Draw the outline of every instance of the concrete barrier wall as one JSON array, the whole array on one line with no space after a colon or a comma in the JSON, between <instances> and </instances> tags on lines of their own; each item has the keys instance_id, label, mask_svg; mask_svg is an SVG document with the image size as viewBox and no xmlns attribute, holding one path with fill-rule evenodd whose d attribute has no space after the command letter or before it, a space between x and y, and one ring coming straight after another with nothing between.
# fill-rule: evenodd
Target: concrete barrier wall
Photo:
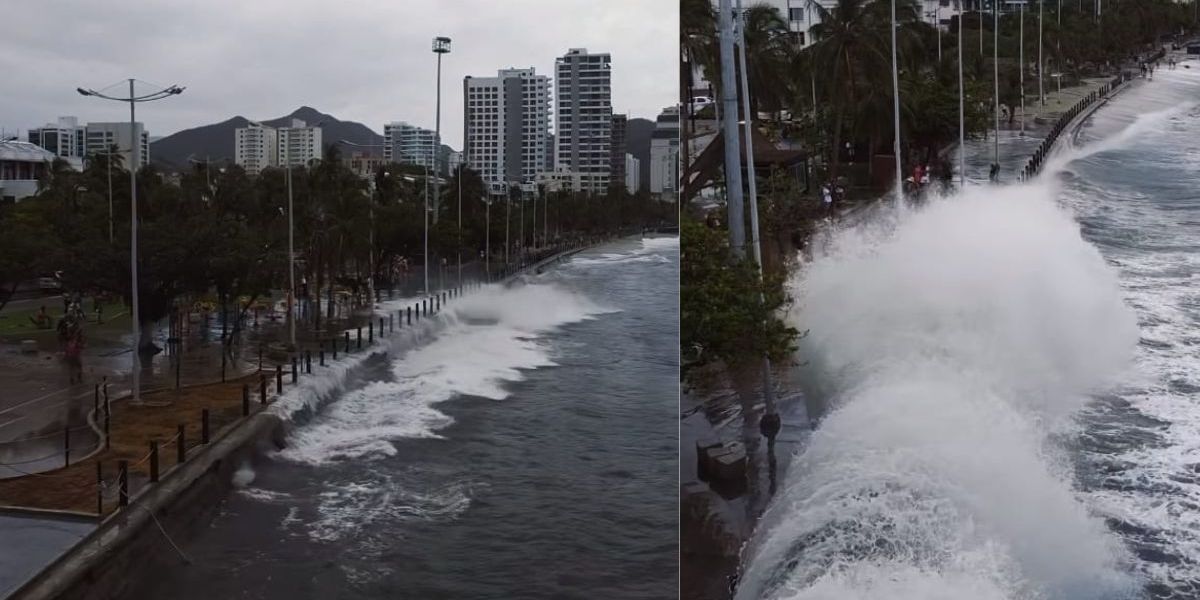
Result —
<instances>
[{"instance_id":1,"label":"concrete barrier wall","mask_svg":"<svg viewBox=\"0 0 1200 600\"><path fill-rule=\"evenodd\" d=\"M233 424L208 446L200 448L186 463L166 474L161 481L130 500L130 505L108 517L98 528L10 596L10 600L108 600L128 598L143 576L163 566L177 564L183 560L166 536L176 543L183 543L211 521L220 503L231 488L233 475L239 466L262 450L278 445L282 420L263 411Z\"/></svg>"}]
</instances>

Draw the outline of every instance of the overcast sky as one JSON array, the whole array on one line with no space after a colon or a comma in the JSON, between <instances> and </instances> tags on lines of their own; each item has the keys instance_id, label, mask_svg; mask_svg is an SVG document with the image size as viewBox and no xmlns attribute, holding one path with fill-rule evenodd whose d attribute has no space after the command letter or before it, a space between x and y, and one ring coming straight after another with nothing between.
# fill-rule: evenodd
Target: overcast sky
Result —
<instances>
[{"instance_id":1,"label":"overcast sky","mask_svg":"<svg viewBox=\"0 0 1200 600\"><path fill-rule=\"evenodd\" d=\"M101 89L130 77L162 85L186 85L184 95L138 106L138 117L155 137L241 115L256 120L280 117L305 104L344 120L360 121L381 134L384 121L401 120L433 129L435 117L436 60L430 42L435 35L452 37L452 52L442 58L442 138L455 149L462 145L462 76L492 76L501 68L531 66L552 78L554 59L575 46L612 53L614 112L653 119L662 108L677 102L678 0L0 0L0 126L9 136L65 116L78 116L81 122L128 119L128 105L77 95L75 87ZM115 87L110 92L122 96L125 88Z\"/></svg>"}]
</instances>

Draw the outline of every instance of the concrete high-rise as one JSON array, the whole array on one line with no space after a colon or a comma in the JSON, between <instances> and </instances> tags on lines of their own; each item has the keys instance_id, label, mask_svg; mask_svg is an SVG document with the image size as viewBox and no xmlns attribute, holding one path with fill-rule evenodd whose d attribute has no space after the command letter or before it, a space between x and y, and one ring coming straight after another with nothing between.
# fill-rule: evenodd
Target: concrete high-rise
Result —
<instances>
[{"instance_id":1,"label":"concrete high-rise","mask_svg":"<svg viewBox=\"0 0 1200 600\"><path fill-rule=\"evenodd\" d=\"M611 58L609 53L590 54L586 49L576 48L556 60L556 169L580 173L582 189L595 193L603 193L608 187L612 171L612 156Z\"/></svg>"},{"instance_id":2,"label":"concrete high-rise","mask_svg":"<svg viewBox=\"0 0 1200 600\"><path fill-rule=\"evenodd\" d=\"M478 172L493 195L503 195L509 186L518 185L529 191L533 190L539 173L546 171L550 120L550 86L548 77L536 74L533 68L500 70L496 77L464 77L464 131L463 160L468 167Z\"/></svg>"},{"instance_id":3,"label":"concrete high-rise","mask_svg":"<svg viewBox=\"0 0 1200 600\"><path fill-rule=\"evenodd\" d=\"M649 174L650 178L649 185L651 193L663 199L673 199L678 192L679 160L679 143L680 127L678 107L668 107L656 118L656 125L651 137Z\"/></svg>"},{"instance_id":4,"label":"concrete high-rise","mask_svg":"<svg viewBox=\"0 0 1200 600\"><path fill-rule=\"evenodd\" d=\"M432 170L436 170L435 159L437 149L440 144L434 131L412 125L406 122L392 122L384 125L384 158L386 162L395 162L422 166Z\"/></svg>"},{"instance_id":5,"label":"concrete high-rise","mask_svg":"<svg viewBox=\"0 0 1200 600\"><path fill-rule=\"evenodd\" d=\"M610 153L610 184L615 187L624 186L626 182L626 165L627 143L626 139L627 119L626 114L612 114Z\"/></svg>"},{"instance_id":6,"label":"concrete high-rise","mask_svg":"<svg viewBox=\"0 0 1200 600\"><path fill-rule=\"evenodd\" d=\"M79 125L77 117L65 116L58 118L57 122L47 124L42 127L28 130L27 141L32 143L60 157L69 161L73 159L80 161L86 156L86 128Z\"/></svg>"},{"instance_id":7,"label":"concrete high-rise","mask_svg":"<svg viewBox=\"0 0 1200 600\"><path fill-rule=\"evenodd\" d=\"M84 155L101 154L107 153L113 145L117 146L125 168L135 167L139 169L148 165L150 160L149 143L149 136L141 122L134 122L132 138L129 122L89 122L86 126Z\"/></svg>"},{"instance_id":8,"label":"concrete high-rise","mask_svg":"<svg viewBox=\"0 0 1200 600\"><path fill-rule=\"evenodd\" d=\"M322 131L320 127L307 125L305 121L298 119L292 119L289 127L282 127L277 129L278 152L280 166L306 166L313 160L322 159Z\"/></svg>"},{"instance_id":9,"label":"concrete high-rise","mask_svg":"<svg viewBox=\"0 0 1200 600\"><path fill-rule=\"evenodd\" d=\"M252 176L259 175L264 168L279 166L279 149L276 129L252 121L247 127L235 129L235 163L243 167L247 173Z\"/></svg>"}]
</instances>

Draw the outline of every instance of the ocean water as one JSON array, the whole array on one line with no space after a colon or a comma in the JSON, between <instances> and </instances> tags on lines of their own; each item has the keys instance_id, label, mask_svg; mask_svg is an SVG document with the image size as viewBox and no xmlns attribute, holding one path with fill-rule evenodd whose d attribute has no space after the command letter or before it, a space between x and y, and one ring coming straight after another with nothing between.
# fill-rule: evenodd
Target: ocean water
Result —
<instances>
[{"instance_id":1,"label":"ocean water","mask_svg":"<svg viewBox=\"0 0 1200 600\"><path fill-rule=\"evenodd\" d=\"M1088 120L1077 139L1068 140L1044 176L1026 185L980 186L903 211L886 207L873 217L824 238L792 283L798 302L789 319L810 333L803 343L805 391L827 407L809 442L797 456L745 553L737 598L821 599L944 598L1079 600L1200 597L1200 239L1200 62L1190 68L1157 72L1154 80L1129 88Z\"/></svg>"},{"instance_id":2,"label":"ocean water","mask_svg":"<svg viewBox=\"0 0 1200 600\"><path fill-rule=\"evenodd\" d=\"M238 472L242 487L224 503L211 528L183 548L195 564L178 566L145 583L151 597L194 598L663 598L676 593L677 550L678 238L626 238L579 254L564 263L457 300L425 326L394 335L384 352L349 359L272 407L293 422L284 449Z\"/></svg>"}]
</instances>

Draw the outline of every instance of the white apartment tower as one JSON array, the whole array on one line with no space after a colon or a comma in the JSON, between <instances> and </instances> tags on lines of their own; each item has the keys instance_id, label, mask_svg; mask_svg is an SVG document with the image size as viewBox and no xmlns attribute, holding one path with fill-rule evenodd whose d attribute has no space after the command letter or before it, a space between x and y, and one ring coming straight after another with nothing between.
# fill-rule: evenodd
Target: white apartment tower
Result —
<instances>
[{"instance_id":1,"label":"white apartment tower","mask_svg":"<svg viewBox=\"0 0 1200 600\"><path fill-rule=\"evenodd\" d=\"M581 173L583 190L601 194L608 188L611 172L611 144L612 122L611 89L611 58L609 53L589 54L586 49L576 48L556 60L556 95L557 101L556 130L556 168Z\"/></svg>"},{"instance_id":2,"label":"white apartment tower","mask_svg":"<svg viewBox=\"0 0 1200 600\"><path fill-rule=\"evenodd\" d=\"M440 144L434 131L418 127L405 122L392 122L384 125L384 147L383 152L385 161L418 165L434 170L436 150Z\"/></svg>"},{"instance_id":3,"label":"white apartment tower","mask_svg":"<svg viewBox=\"0 0 1200 600\"><path fill-rule=\"evenodd\" d=\"M301 119L291 119L290 127L282 127L277 129L278 156L280 166L307 166L311 160L318 160L322 158L322 129L318 126L309 126Z\"/></svg>"},{"instance_id":4,"label":"white apartment tower","mask_svg":"<svg viewBox=\"0 0 1200 600\"><path fill-rule=\"evenodd\" d=\"M259 175L263 169L279 165L278 154L279 150L276 129L252 121L247 127L235 129L235 162L246 170L247 174L254 176Z\"/></svg>"},{"instance_id":5,"label":"white apartment tower","mask_svg":"<svg viewBox=\"0 0 1200 600\"><path fill-rule=\"evenodd\" d=\"M547 161L550 117L550 85L548 77L536 74L533 68L500 70L496 77L464 77L464 93L465 121L463 160L468 167L480 173L491 194L502 195L510 185L521 185L528 189L535 184Z\"/></svg>"}]
</instances>

